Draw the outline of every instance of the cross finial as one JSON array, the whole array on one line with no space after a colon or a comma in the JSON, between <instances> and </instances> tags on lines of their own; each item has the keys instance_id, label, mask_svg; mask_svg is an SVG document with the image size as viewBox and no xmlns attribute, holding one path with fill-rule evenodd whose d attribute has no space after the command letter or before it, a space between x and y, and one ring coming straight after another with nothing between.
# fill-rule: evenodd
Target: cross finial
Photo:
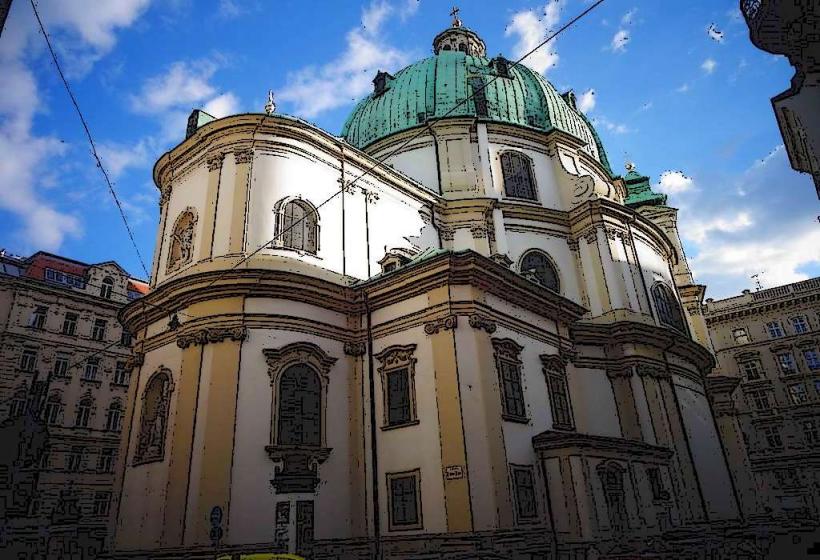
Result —
<instances>
[{"instance_id":1,"label":"cross finial","mask_svg":"<svg viewBox=\"0 0 820 560\"><path fill-rule=\"evenodd\" d=\"M627 161L625 165L626 170L629 172L630 172L634 171L636 167L633 161Z\"/></svg>"},{"instance_id":2,"label":"cross finial","mask_svg":"<svg viewBox=\"0 0 820 560\"><path fill-rule=\"evenodd\" d=\"M458 16L460 9L456 6L454 6L451 11L450 14L453 18L452 22L452 26L457 28L462 26L462 23Z\"/></svg>"},{"instance_id":3,"label":"cross finial","mask_svg":"<svg viewBox=\"0 0 820 560\"><path fill-rule=\"evenodd\" d=\"M271 115L276 111L276 107L272 90L269 90L268 95L267 101L264 108L266 114Z\"/></svg>"}]
</instances>

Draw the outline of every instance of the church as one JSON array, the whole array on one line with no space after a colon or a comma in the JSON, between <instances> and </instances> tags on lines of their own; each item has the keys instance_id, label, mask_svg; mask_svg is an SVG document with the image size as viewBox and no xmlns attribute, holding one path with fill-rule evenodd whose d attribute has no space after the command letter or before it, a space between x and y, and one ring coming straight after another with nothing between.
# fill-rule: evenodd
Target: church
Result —
<instances>
[{"instance_id":1,"label":"church","mask_svg":"<svg viewBox=\"0 0 820 560\"><path fill-rule=\"evenodd\" d=\"M185 140L160 158L153 171L161 202L150 294L126 306L119 318L135 336L135 359L120 453L109 549L114 558L214 558L214 552L289 552L313 559L420 558L601 558L648 552L662 558L709 550L714 558L740 557L720 529L740 523L738 501L703 382L714 364L701 305L705 287L694 283L677 234L676 213L631 163L622 177L613 170L593 123L579 109L572 91L561 93L539 73L502 57L488 58L484 41L457 18L433 40L433 55L392 74L380 71L337 137L297 117L278 114L271 98L265 112L216 119L194 110Z\"/></svg>"}]
</instances>

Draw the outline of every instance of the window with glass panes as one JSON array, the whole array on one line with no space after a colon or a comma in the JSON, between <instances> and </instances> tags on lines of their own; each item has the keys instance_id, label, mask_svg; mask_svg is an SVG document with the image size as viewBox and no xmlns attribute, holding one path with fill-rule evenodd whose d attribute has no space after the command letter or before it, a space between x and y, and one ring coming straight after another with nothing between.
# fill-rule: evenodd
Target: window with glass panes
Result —
<instances>
[{"instance_id":1,"label":"window with glass panes","mask_svg":"<svg viewBox=\"0 0 820 560\"><path fill-rule=\"evenodd\" d=\"M48 308L45 306L37 306L32 314L30 321L30 327L36 329L43 329L46 321Z\"/></svg>"},{"instance_id":2,"label":"window with glass panes","mask_svg":"<svg viewBox=\"0 0 820 560\"><path fill-rule=\"evenodd\" d=\"M86 362L83 372L83 376L82 379L88 381L96 381L98 373L99 367L99 361L94 358L89 358Z\"/></svg>"},{"instance_id":3,"label":"window with glass panes","mask_svg":"<svg viewBox=\"0 0 820 560\"><path fill-rule=\"evenodd\" d=\"M753 381L761 379L763 377L763 373L761 364L759 360L749 360L747 361L741 362L741 367L745 376L749 381Z\"/></svg>"},{"instance_id":4,"label":"window with glass panes","mask_svg":"<svg viewBox=\"0 0 820 560\"><path fill-rule=\"evenodd\" d=\"M43 420L50 425L55 425L59 422L62 409L62 402L60 396L57 394L51 394L48 398L43 409Z\"/></svg>"},{"instance_id":5,"label":"window with glass panes","mask_svg":"<svg viewBox=\"0 0 820 560\"><path fill-rule=\"evenodd\" d=\"M536 200L537 196L533 174L531 160L526 156L520 153L507 151L501 154L501 165L504 190L507 197L518 198L528 200Z\"/></svg>"},{"instance_id":6,"label":"window with glass panes","mask_svg":"<svg viewBox=\"0 0 820 560\"><path fill-rule=\"evenodd\" d=\"M77 472L81 470L84 451L84 448L80 446L73 446L70 451L67 458L66 469L71 472Z\"/></svg>"},{"instance_id":7,"label":"window with glass panes","mask_svg":"<svg viewBox=\"0 0 820 560\"><path fill-rule=\"evenodd\" d=\"M78 405L75 417L75 427L87 428L89 426L93 402L89 399L82 399Z\"/></svg>"},{"instance_id":8,"label":"window with glass panes","mask_svg":"<svg viewBox=\"0 0 820 560\"><path fill-rule=\"evenodd\" d=\"M100 453L98 460L98 472L108 473L113 472L115 449L111 448L103 448Z\"/></svg>"},{"instance_id":9,"label":"window with glass panes","mask_svg":"<svg viewBox=\"0 0 820 560\"><path fill-rule=\"evenodd\" d=\"M802 404L807 403L809 399L805 384L803 383L791 384L788 389L790 398L793 404Z\"/></svg>"},{"instance_id":10,"label":"window with glass panes","mask_svg":"<svg viewBox=\"0 0 820 560\"><path fill-rule=\"evenodd\" d=\"M566 371L564 365L557 356L542 356L543 370L547 381L549 393L553 423L553 428L564 429L573 429L574 425L572 416L566 376Z\"/></svg>"},{"instance_id":11,"label":"window with glass panes","mask_svg":"<svg viewBox=\"0 0 820 560\"><path fill-rule=\"evenodd\" d=\"M771 406L768 392L764 390L759 390L755 391L749 391L748 396L751 405L755 410L762 411L769 410Z\"/></svg>"},{"instance_id":12,"label":"window with glass panes","mask_svg":"<svg viewBox=\"0 0 820 560\"><path fill-rule=\"evenodd\" d=\"M387 424L390 426L408 423L412 420L409 379L409 372L408 368L400 368L386 373L387 387Z\"/></svg>"},{"instance_id":13,"label":"window with glass panes","mask_svg":"<svg viewBox=\"0 0 820 560\"><path fill-rule=\"evenodd\" d=\"M525 418L525 409L523 391L521 377L521 368L520 364L508 360L500 359L498 362L499 374L501 383L503 412L507 417L521 418Z\"/></svg>"},{"instance_id":14,"label":"window with glass panes","mask_svg":"<svg viewBox=\"0 0 820 560\"><path fill-rule=\"evenodd\" d=\"M784 375L787 375L797 373L798 370L796 362L792 353L790 352L782 352L777 354L777 358L781 373Z\"/></svg>"},{"instance_id":15,"label":"window with glass panes","mask_svg":"<svg viewBox=\"0 0 820 560\"><path fill-rule=\"evenodd\" d=\"M33 349L24 349L21 356L20 363L20 370L24 372L29 373L34 372L36 367L37 357L37 351Z\"/></svg>"},{"instance_id":16,"label":"window with glass panes","mask_svg":"<svg viewBox=\"0 0 820 560\"><path fill-rule=\"evenodd\" d=\"M820 353L818 353L817 349L809 349L803 351L803 356L807 366L811 370L815 370L820 369Z\"/></svg>"},{"instance_id":17,"label":"window with glass panes","mask_svg":"<svg viewBox=\"0 0 820 560\"><path fill-rule=\"evenodd\" d=\"M97 516L105 516L109 513L111 498L111 492L95 492L93 504L93 514Z\"/></svg>"},{"instance_id":18,"label":"window with glass panes","mask_svg":"<svg viewBox=\"0 0 820 560\"><path fill-rule=\"evenodd\" d=\"M128 373L126 369L126 363L121 361L116 362L113 380L113 383L117 385L128 385Z\"/></svg>"},{"instance_id":19,"label":"window with glass panes","mask_svg":"<svg viewBox=\"0 0 820 560\"><path fill-rule=\"evenodd\" d=\"M57 378L65 377L68 375L69 357L66 355L56 355L53 370L53 376Z\"/></svg>"},{"instance_id":20,"label":"window with glass panes","mask_svg":"<svg viewBox=\"0 0 820 560\"><path fill-rule=\"evenodd\" d=\"M106 430L111 431L118 431L121 429L122 409L122 404L118 401L114 401L110 406L106 418Z\"/></svg>"},{"instance_id":21,"label":"window with glass panes","mask_svg":"<svg viewBox=\"0 0 820 560\"><path fill-rule=\"evenodd\" d=\"M802 421L801 426L804 440L807 445L815 445L820 444L820 430L818 430L818 424L816 420L812 419Z\"/></svg>"},{"instance_id":22,"label":"window with glass panes","mask_svg":"<svg viewBox=\"0 0 820 560\"><path fill-rule=\"evenodd\" d=\"M388 475L390 498L390 524L393 529L414 528L420 525L418 472Z\"/></svg>"},{"instance_id":23,"label":"window with glass panes","mask_svg":"<svg viewBox=\"0 0 820 560\"><path fill-rule=\"evenodd\" d=\"M805 333L809 331L809 326L807 321L805 317L801 315L790 318L790 321L795 334L800 334Z\"/></svg>"},{"instance_id":24,"label":"window with glass panes","mask_svg":"<svg viewBox=\"0 0 820 560\"><path fill-rule=\"evenodd\" d=\"M62 332L63 334L72 336L76 334L76 330L78 318L78 313L68 312L65 315L62 327Z\"/></svg>"},{"instance_id":25,"label":"window with glass panes","mask_svg":"<svg viewBox=\"0 0 820 560\"><path fill-rule=\"evenodd\" d=\"M762 428L762 432L765 438L766 444L769 448L778 449L783 447L782 439L779 428L774 426L767 426Z\"/></svg>"},{"instance_id":26,"label":"window with glass panes","mask_svg":"<svg viewBox=\"0 0 820 560\"><path fill-rule=\"evenodd\" d=\"M534 482L533 471L531 467L515 466L512 469L517 517L519 521L531 520L537 518L537 510L535 486Z\"/></svg>"},{"instance_id":27,"label":"window with glass panes","mask_svg":"<svg viewBox=\"0 0 820 560\"><path fill-rule=\"evenodd\" d=\"M103 319L96 319L93 325L91 334L91 338L96 341L102 341L104 338L107 325L107 321Z\"/></svg>"},{"instance_id":28,"label":"window with glass panes","mask_svg":"<svg viewBox=\"0 0 820 560\"><path fill-rule=\"evenodd\" d=\"M775 321L766 323L766 328L769 338L779 338L785 336L782 326L779 321Z\"/></svg>"}]
</instances>

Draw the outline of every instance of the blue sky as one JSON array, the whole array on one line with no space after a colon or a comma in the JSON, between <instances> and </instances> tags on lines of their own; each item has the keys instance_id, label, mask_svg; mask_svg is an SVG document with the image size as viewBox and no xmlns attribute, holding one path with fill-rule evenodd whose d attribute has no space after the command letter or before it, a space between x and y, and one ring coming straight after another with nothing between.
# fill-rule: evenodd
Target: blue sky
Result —
<instances>
[{"instance_id":1,"label":"blue sky","mask_svg":"<svg viewBox=\"0 0 820 560\"><path fill-rule=\"evenodd\" d=\"M754 286L749 276L759 271L765 287L820 275L820 230L817 201L810 178L790 170L769 99L787 88L793 71L785 59L759 51L751 43L736 0L705 0L686 2L609 0L524 63L542 72L561 91L573 89L599 130L614 168L620 169L628 158L680 209L679 226L696 279L708 285L707 297L725 297ZM158 195L150 174L157 157L182 139L187 115L195 107L220 115L262 111L268 89L274 89L279 111L300 116L336 134L355 101L367 93L377 69L394 71L430 53L432 37L448 25L451 2L428 0L386 0L377 2L194 0L155 2L148 0L85 1L41 0L38 6L112 177L149 267L155 239ZM135 275L144 276L135 253L37 29L28 0L15 0L0 43L0 246L22 255L42 248L92 263L115 259ZM591 3L587 0L482 2L462 3L461 19L487 42L488 54L516 58ZM720 41L707 32L710 25L723 34Z\"/></svg>"}]
</instances>

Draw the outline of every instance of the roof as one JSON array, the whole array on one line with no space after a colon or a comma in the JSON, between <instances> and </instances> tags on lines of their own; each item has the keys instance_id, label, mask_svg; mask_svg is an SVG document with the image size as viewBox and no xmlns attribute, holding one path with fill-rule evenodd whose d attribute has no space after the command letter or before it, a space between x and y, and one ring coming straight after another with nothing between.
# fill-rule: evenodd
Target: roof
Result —
<instances>
[{"instance_id":1,"label":"roof","mask_svg":"<svg viewBox=\"0 0 820 560\"><path fill-rule=\"evenodd\" d=\"M573 106L541 75L521 64L514 66L500 57L492 60L482 56L473 56L453 50L442 50L436 55L417 62L397 72L392 79L388 78L385 91L381 93L373 92L359 103L348 118L342 130L342 136L355 147L363 148L390 135L424 125L426 121L450 117L474 117L480 121L505 123L539 131L561 130L585 142L584 149L611 172L603 147L592 125L578 109ZM475 99L471 98L476 91L483 92L486 102L486 111ZM509 64L509 77L500 77L499 64Z\"/></svg>"},{"instance_id":2,"label":"roof","mask_svg":"<svg viewBox=\"0 0 820 560\"><path fill-rule=\"evenodd\" d=\"M642 206L665 206L667 201L667 195L654 192L651 187L649 177L642 175L635 170L634 166L630 165L628 173L623 177L627 192L627 196L624 202L627 207L636 208Z\"/></svg>"}]
</instances>

